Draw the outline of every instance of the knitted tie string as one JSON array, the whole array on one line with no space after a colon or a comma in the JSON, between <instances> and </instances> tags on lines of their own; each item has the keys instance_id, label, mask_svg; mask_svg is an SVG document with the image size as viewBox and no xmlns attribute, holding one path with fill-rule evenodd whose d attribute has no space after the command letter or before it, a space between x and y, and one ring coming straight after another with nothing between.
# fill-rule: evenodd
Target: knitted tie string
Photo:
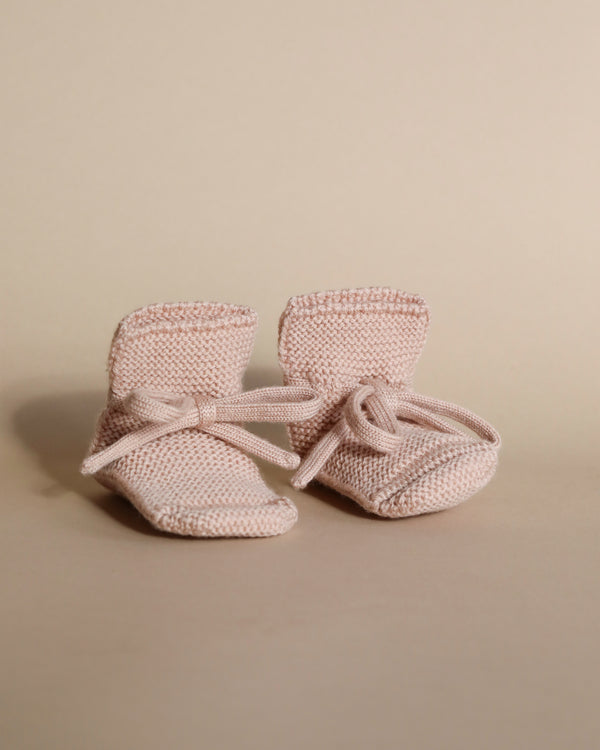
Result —
<instances>
[{"instance_id":1,"label":"knitted tie string","mask_svg":"<svg viewBox=\"0 0 600 750\"><path fill-rule=\"evenodd\" d=\"M500 435L490 424L473 413L457 405L437 399L420 395L402 386L392 387L379 380L365 381L350 393L342 408L341 416L329 431L325 433L304 458L298 470L292 478L292 485L296 488L303 488L317 475L339 446L352 435L362 444L380 453L392 453L400 448L405 438L401 433L402 420L420 424L448 434L464 435L461 429L442 418L447 417L467 427L492 446L500 446Z\"/></svg>"},{"instance_id":2,"label":"knitted tie string","mask_svg":"<svg viewBox=\"0 0 600 750\"><path fill-rule=\"evenodd\" d=\"M93 474L109 464L139 448L165 435L187 429L194 428L218 438L243 451L288 469L296 469L301 461L296 454L278 447L241 427L237 422L292 422L305 420L315 416L322 407L322 398L310 388L299 386L264 387L233 396L217 398L206 395L184 396L166 392L138 389L132 391L116 406L123 412L137 418L145 423L143 427L126 435L111 445L87 458L82 465L82 474Z\"/></svg>"}]
</instances>

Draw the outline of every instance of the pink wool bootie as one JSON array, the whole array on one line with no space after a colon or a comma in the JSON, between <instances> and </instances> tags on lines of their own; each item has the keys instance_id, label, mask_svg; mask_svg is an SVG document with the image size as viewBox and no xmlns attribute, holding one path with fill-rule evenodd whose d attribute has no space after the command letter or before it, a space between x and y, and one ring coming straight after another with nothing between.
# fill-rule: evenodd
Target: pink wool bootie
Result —
<instances>
[{"instance_id":1,"label":"pink wool bootie","mask_svg":"<svg viewBox=\"0 0 600 750\"><path fill-rule=\"evenodd\" d=\"M419 395L411 389L414 370L423 347L429 323L429 310L423 298L386 288L371 288L311 294L292 298L281 317L279 331L279 356L286 384L316 389L323 398L323 407L314 419L288 426L291 445L304 459L291 484L301 489L313 478L349 497L371 513L386 517L404 517L442 510L458 504L484 486L495 473L500 437L491 425L459 406ZM467 426L477 437L470 437L443 417Z\"/></svg>"},{"instance_id":2,"label":"pink wool bootie","mask_svg":"<svg viewBox=\"0 0 600 750\"><path fill-rule=\"evenodd\" d=\"M297 509L289 499L279 497L265 485L255 464L244 452L250 453L289 469L298 468L298 456L273 445L236 424L245 421L287 422L314 417L322 406L320 398L310 387L270 387L242 393L241 379L251 354L258 316L250 308L215 303L152 304L125 317L116 330L109 358L109 393L106 407L101 415L82 472L93 475L103 485L128 499L150 523L162 531L201 537L258 537L280 534L290 529L297 520Z\"/></svg>"}]
</instances>

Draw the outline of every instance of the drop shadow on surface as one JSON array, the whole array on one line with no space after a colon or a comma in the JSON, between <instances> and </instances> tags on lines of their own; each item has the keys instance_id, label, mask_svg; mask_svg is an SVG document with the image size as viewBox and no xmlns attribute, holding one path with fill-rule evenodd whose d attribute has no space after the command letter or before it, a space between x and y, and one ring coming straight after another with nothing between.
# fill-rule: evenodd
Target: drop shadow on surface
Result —
<instances>
[{"instance_id":1,"label":"drop shadow on surface","mask_svg":"<svg viewBox=\"0 0 600 750\"><path fill-rule=\"evenodd\" d=\"M387 522L395 519L388 519L374 515L369 513L351 499L323 485L313 482L303 492L309 495L313 498L330 506L335 509L350 515L363 519L372 521Z\"/></svg>"},{"instance_id":2,"label":"drop shadow on surface","mask_svg":"<svg viewBox=\"0 0 600 750\"><path fill-rule=\"evenodd\" d=\"M89 445L97 419L105 403L105 392L88 390L37 395L21 403L12 415L12 425L17 439L36 459L41 469L52 481L51 485L41 490L40 494L50 499L59 495L62 490L71 491L86 499L103 512L130 529L147 535L165 537L175 536L153 528L129 501L97 485L92 478L80 474L79 467ZM371 520L378 518L369 514L351 500L321 485L314 483L303 492L345 513ZM249 367L243 380L245 390L282 384L281 372L275 367ZM252 431L275 444L290 449L284 424L254 423L248 426ZM289 486L290 472L258 460L260 467L268 482L277 485L284 495Z\"/></svg>"},{"instance_id":3,"label":"drop shadow on surface","mask_svg":"<svg viewBox=\"0 0 600 750\"><path fill-rule=\"evenodd\" d=\"M36 458L41 469L52 481L51 485L41 490L40 494L50 499L59 495L62 490L72 491L91 502L100 510L130 529L148 535L163 535L154 529L127 500L102 488L91 479L80 474L79 467L89 445L97 418L104 405L105 393L96 391L76 391L71 393L60 393L39 395L21 404L13 414L12 423L15 434L21 443Z\"/></svg>"}]
</instances>

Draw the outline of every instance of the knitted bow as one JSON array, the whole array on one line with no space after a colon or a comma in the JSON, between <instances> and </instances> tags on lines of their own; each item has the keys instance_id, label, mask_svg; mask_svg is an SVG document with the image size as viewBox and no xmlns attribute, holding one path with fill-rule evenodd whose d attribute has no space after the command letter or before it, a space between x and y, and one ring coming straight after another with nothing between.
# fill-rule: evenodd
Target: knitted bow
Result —
<instances>
[{"instance_id":1,"label":"knitted bow","mask_svg":"<svg viewBox=\"0 0 600 750\"><path fill-rule=\"evenodd\" d=\"M333 426L313 447L303 460L299 469L292 478L292 485L296 488L303 488L319 473L327 461L342 442L352 435L361 443L380 453L392 453L400 447L405 439L401 432L401 418L451 434L464 434L461 430L440 417L448 417L464 425L493 446L500 446L500 435L491 425L473 413L459 406L440 400L420 395L403 387L393 387L380 380L367 380L352 391L343 405L340 418Z\"/></svg>"},{"instance_id":2,"label":"knitted bow","mask_svg":"<svg viewBox=\"0 0 600 750\"><path fill-rule=\"evenodd\" d=\"M108 447L88 457L81 466L82 474L92 474L136 449L165 435L188 428L195 428L218 438L244 451L288 469L296 469L301 461L296 454L278 447L233 423L262 421L271 422L290 422L301 421L315 416L322 406L321 397L310 388L298 386L262 388L232 396L217 398L206 395L183 396L171 393L139 389L131 391L117 406L120 410L147 423L144 427L123 437Z\"/></svg>"}]
</instances>

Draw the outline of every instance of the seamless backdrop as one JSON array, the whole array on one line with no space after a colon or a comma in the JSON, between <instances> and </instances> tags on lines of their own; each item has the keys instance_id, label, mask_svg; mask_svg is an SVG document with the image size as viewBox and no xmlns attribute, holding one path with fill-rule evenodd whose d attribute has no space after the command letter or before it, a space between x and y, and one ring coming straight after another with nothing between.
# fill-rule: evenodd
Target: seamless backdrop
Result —
<instances>
[{"instance_id":1,"label":"seamless backdrop","mask_svg":"<svg viewBox=\"0 0 600 750\"><path fill-rule=\"evenodd\" d=\"M3 617L2 734L7 748L301 747L590 748L597 736L598 659L598 391L600 128L600 9L594 1L305 2L3 1L1 12L0 236L2 257L2 541ZM289 536L269 542L201 542L154 536L128 506L76 474L105 389L105 361L113 329L123 314L150 302L200 299L245 303L259 310L260 324L248 385L277 382L276 321L289 296L323 289L384 284L424 295L432 308L432 329L416 378L419 391L469 406L496 425L505 439L498 477L481 495L447 514L387 524L359 515L344 499L317 488L293 494L284 472L264 468L270 481L299 504L301 523ZM262 430L276 440L285 440L282 430Z\"/></svg>"}]
</instances>

